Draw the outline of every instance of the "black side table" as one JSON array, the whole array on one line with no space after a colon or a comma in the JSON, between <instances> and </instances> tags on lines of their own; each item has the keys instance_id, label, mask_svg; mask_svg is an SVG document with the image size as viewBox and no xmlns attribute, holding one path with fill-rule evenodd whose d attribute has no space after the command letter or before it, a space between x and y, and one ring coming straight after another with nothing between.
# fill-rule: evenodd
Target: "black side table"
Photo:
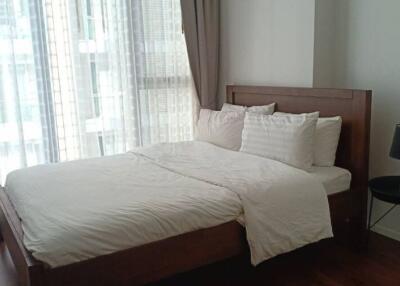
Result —
<instances>
[{"instance_id":1,"label":"black side table","mask_svg":"<svg viewBox=\"0 0 400 286\"><path fill-rule=\"evenodd\" d=\"M400 176L382 176L384 177L379 177L369 180L369 188L371 192L370 209L369 217L368 222L368 231L380 221L388 214L398 205L400 204ZM371 217L373 205L373 202L375 198L385 202L391 203L394 205L371 225Z\"/></svg>"}]
</instances>

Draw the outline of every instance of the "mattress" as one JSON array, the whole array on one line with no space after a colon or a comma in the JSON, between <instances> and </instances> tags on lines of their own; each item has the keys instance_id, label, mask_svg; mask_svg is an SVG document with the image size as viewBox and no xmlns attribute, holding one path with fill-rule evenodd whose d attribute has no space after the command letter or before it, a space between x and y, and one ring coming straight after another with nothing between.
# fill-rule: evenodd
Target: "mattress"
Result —
<instances>
[{"instance_id":1,"label":"mattress","mask_svg":"<svg viewBox=\"0 0 400 286\"><path fill-rule=\"evenodd\" d=\"M321 167L313 166L310 173L313 177L323 184L327 194L330 195L341 192L349 190L351 181L351 173L346 169L334 166L332 167Z\"/></svg>"},{"instance_id":2,"label":"mattress","mask_svg":"<svg viewBox=\"0 0 400 286\"><path fill-rule=\"evenodd\" d=\"M251 262L255 265L272 257L332 236L328 201L323 185L304 171L274 160L239 152L230 151L207 143L194 141L156 145L139 148L125 154L28 168L12 172L7 177L5 189L21 219L24 234L23 243L35 258L53 267L70 264L200 229L216 226L235 219L243 212L247 238L251 254Z\"/></svg>"}]
</instances>

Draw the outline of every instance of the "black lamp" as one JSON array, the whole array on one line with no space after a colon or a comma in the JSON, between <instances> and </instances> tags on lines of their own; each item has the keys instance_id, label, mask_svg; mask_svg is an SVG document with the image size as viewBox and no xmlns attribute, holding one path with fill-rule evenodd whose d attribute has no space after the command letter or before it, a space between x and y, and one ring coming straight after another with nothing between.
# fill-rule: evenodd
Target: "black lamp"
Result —
<instances>
[{"instance_id":1,"label":"black lamp","mask_svg":"<svg viewBox=\"0 0 400 286\"><path fill-rule=\"evenodd\" d=\"M395 130L392 144L390 152L390 157L397 159L400 159L400 124L397 124L395 128Z\"/></svg>"}]
</instances>

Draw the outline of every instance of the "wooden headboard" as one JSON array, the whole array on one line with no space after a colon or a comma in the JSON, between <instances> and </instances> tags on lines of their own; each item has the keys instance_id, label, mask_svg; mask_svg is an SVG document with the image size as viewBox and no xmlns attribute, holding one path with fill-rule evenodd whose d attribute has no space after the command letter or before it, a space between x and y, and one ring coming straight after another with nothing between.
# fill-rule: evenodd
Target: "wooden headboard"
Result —
<instances>
[{"instance_id":1,"label":"wooden headboard","mask_svg":"<svg viewBox=\"0 0 400 286\"><path fill-rule=\"evenodd\" d=\"M371 97L372 92L368 90L332 89L308 88L279 87L257 86L247 86L229 85L226 90L228 103L248 106L263 105L276 102L276 111L296 113L319 111L321 117L336 116L341 116L343 120L341 135L337 153L336 165L348 169L352 174L352 192L366 193L368 177L369 151Z\"/></svg>"}]
</instances>

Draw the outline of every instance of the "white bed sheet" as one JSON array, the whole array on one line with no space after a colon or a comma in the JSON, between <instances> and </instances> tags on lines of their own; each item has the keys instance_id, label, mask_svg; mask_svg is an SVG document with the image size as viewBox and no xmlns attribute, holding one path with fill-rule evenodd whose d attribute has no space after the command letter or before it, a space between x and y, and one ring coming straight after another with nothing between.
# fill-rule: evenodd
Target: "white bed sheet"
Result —
<instances>
[{"instance_id":1,"label":"white bed sheet","mask_svg":"<svg viewBox=\"0 0 400 286\"><path fill-rule=\"evenodd\" d=\"M65 265L147 243L198 229L210 227L236 219L243 213L252 261L254 265L274 256L325 238L332 237L328 201L323 185L306 172L269 159L224 149L204 142L182 142L171 144L162 144L140 149L121 155L29 168L13 172L7 178L6 189L21 219L24 235L24 244L32 252L33 256L53 267Z\"/></svg>"},{"instance_id":2,"label":"white bed sheet","mask_svg":"<svg viewBox=\"0 0 400 286\"><path fill-rule=\"evenodd\" d=\"M323 167L313 166L310 171L310 174L316 179L322 183L325 189L327 194L330 195L349 190L351 182L351 173L346 169L334 166L332 167Z\"/></svg>"},{"instance_id":3,"label":"white bed sheet","mask_svg":"<svg viewBox=\"0 0 400 286\"><path fill-rule=\"evenodd\" d=\"M31 251L35 258L46 263L51 267L58 267L152 242L184 233L218 225L235 219L242 211L241 203L237 194L228 189L174 173L157 166L146 159L131 153L120 155L48 165L39 166L23 169L10 173L7 177L5 189L20 216L24 235L23 241L26 248Z\"/></svg>"}]
</instances>

